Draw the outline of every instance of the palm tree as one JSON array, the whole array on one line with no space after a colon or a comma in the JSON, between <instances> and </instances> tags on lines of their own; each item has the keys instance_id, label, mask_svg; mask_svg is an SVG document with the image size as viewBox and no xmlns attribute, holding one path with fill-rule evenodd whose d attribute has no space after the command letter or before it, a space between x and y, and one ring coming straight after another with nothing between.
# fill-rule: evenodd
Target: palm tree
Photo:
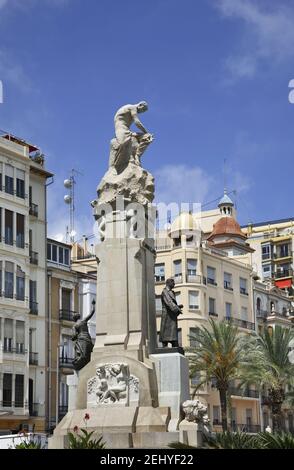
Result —
<instances>
[{"instance_id":1,"label":"palm tree","mask_svg":"<svg viewBox=\"0 0 294 470\"><path fill-rule=\"evenodd\" d=\"M243 363L243 383L247 385L253 383L260 389L265 388L268 392L268 403L271 410L273 425L273 431L280 431L282 427L282 406L287 397L287 387L293 385L294 381L294 364L291 364L288 357L289 351L289 344L294 336L294 331L276 325L274 329L265 329L263 333L251 338L245 346L245 363Z\"/></svg>"},{"instance_id":2,"label":"palm tree","mask_svg":"<svg viewBox=\"0 0 294 470\"><path fill-rule=\"evenodd\" d=\"M232 323L225 320L217 323L212 319L209 320L210 328L203 326L195 333L190 335L190 339L197 345L188 349L192 355L189 357L190 363L190 376L194 377L197 373L202 372L203 380L200 381L195 388L194 394L202 385L208 381L214 380L220 397L222 425L223 431L227 431L228 426L227 421L228 395L228 390L231 381L238 377L239 370L242 360L242 344L238 330Z\"/></svg>"}]
</instances>

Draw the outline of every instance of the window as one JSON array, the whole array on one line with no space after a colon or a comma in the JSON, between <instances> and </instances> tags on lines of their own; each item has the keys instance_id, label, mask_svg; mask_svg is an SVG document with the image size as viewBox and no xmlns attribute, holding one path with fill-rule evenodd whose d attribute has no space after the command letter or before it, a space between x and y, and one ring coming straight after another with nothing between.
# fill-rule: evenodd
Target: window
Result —
<instances>
[{"instance_id":1,"label":"window","mask_svg":"<svg viewBox=\"0 0 294 470\"><path fill-rule=\"evenodd\" d=\"M180 279L182 275L182 261L180 260L175 260L173 263L174 270L174 274L175 280L176 281L180 282Z\"/></svg>"},{"instance_id":2,"label":"window","mask_svg":"<svg viewBox=\"0 0 294 470\"><path fill-rule=\"evenodd\" d=\"M25 219L24 215L16 213L16 246L20 248L24 248L25 244L24 240L25 236L25 231L24 233L25 228L24 227L25 223Z\"/></svg>"},{"instance_id":3,"label":"window","mask_svg":"<svg viewBox=\"0 0 294 470\"><path fill-rule=\"evenodd\" d=\"M220 407L218 406L213 406L213 423L214 425L218 425L221 424L220 419Z\"/></svg>"},{"instance_id":4,"label":"window","mask_svg":"<svg viewBox=\"0 0 294 470\"><path fill-rule=\"evenodd\" d=\"M5 297L8 298L13 298L14 290L14 267L13 263L9 262L5 262Z\"/></svg>"},{"instance_id":5,"label":"window","mask_svg":"<svg viewBox=\"0 0 294 470\"><path fill-rule=\"evenodd\" d=\"M161 296L156 296L155 299L156 315L160 316L162 312L162 307Z\"/></svg>"},{"instance_id":6,"label":"window","mask_svg":"<svg viewBox=\"0 0 294 470\"><path fill-rule=\"evenodd\" d=\"M269 244L265 245L262 245L262 260L271 259L272 249L271 245Z\"/></svg>"},{"instance_id":7,"label":"window","mask_svg":"<svg viewBox=\"0 0 294 470\"><path fill-rule=\"evenodd\" d=\"M4 352L12 352L13 340L13 320L11 319L5 318L4 321Z\"/></svg>"},{"instance_id":8,"label":"window","mask_svg":"<svg viewBox=\"0 0 294 470\"><path fill-rule=\"evenodd\" d=\"M25 197L25 172L21 170L17 169L16 170L16 196L24 199Z\"/></svg>"},{"instance_id":9,"label":"window","mask_svg":"<svg viewBox=\"0 0 294 470\"><path fill-rule=\"evenodd\" d=\"M289 244L282 244L277 247L277 256L278 258L287 257L289 256Z\"/></svg>"},{"instance_id":10,"label":"window","mask_svg":"<svg viewBox=\"0 0 294 470\"><path fill-rule=\"evenodd\" d=\"M272 272L271 265L265 265L263 266L262 267L263 275L263 279L267 278L271 278L272 276Z\"/></svg>"},{"instance_id":11,"label":"window","mask_svg":"<svg viewBox=\"0 0 294 470\"><path fill-rule=\"evenodd\" d=\"M216 280L216 269L208 266L207 269L207 283L214 285L217 285Z\"/></svg>"},{"instance_id":12,"label":"window","mask_svg":"<svg viewBox=\"0 0 294 470\"><path fill-rule=\"evenodd\" d=\"M49 262L52 258L52 247L51 243L47 243L47 260L49 260Z\"/></svg>"},{"instance_id":13,"label":"window","mask_svg":"<svg viewBox=\"0 0 294 470\"><path fill-rule=\"evenodd\" d=\"M187 259L187 272L188 276L196 276L197 268L197 260L195 259Z\"/></svg>"},{"instance_id":14,"label":"window","mask_svg":"<svg viewBox=\"0 0 294 470\"><path fill-rule=\"evenodd\" d=\"M199 371L197 371L193 377L191 379L191 386L197 386L201 381L201 375Z\"/></svg>"},{"instance_id":15,"label":"window","mask_svg":"<svg viewBox=\"0 0 294 470\"><path fill-rule=\"evenodd\" d=\"M241 278L240 276L240 293L246 295L248 295L247 288L247 280L245 278Z\"/></svg>"},{"instance_id":16,"label":"window","mask_svg":"<svg viewBox=\"0 0 294 470\"><path fill-rule=\"evenodd\" d=\"M155 282L164 282L165 280L165 264L163 263L161 264L156 264L155 267Z\"/></svg>"},{"instance_id":17,"label":"window","mask_svg":"<svg viewBox=\"0 0 294 470\"><path fill-rule=\"evenodd\" d=\"M71 297L72 291L68 289L64 289L63 287L62 292L62 310L66 312L70 312L71 310Z\"/></svg>"},{"instance_id":18,"label":"window","mask_svg":"<svg viewBox=\"0 0 294 470\"><path fill-rule=\"evenodd\" d=\"M6 373L4 373L3 376L3 406L6 407L11 407L12 405L12 374Z\"/></svg>"},{"instance_id":19,"label":"window","mask_svg":"<svg viewBox=\"0 0 294 470\"><path fill-rule=\"evenodd\" d=\"M209 313L210 315L214 315L218 316L217 315L215 310L216 302L214 298L209 297Z\"/></svg>"},{"instance_id":20,"label":"window","mask_svg":"<svg viewBox=\"0 0 294 470\"><path fill-rule=\"evenodd\" d=\"M56 245L52 245L52 261L57 262L57 247Z\"/></svg>"},{"instance_id":21,"label":"window","mask_svg":"<svg viewBox=\"0 0 294 470\"><path fill-rule=\"evenodd\" d=\"M225 272L224 273L224 288L230 290L232 290L232 274Z\"/></svg>"},{"instance_id":22,"label":"window","mask_svg":"<svg viewBox=\"0 0 294 470\"><path fill-rule=\"evenodd\" d=\"M3 188L2 187L2 182L3 176L2 178L3 172L3 165L0 161L0 190L1 192Z\"/></svg>"},{"instance_id":23,"label":"window","mask_svg":"<svg viewBox=\"0 0 294 470\"><path fill-rule=\"evenodd\" d=\"M16 324L16 353L20 354L24 354L25 350L25 346L24 348L25 342L25 323L22 321L18 321L17 319Z\"/></svg>"},{"instance_id":24,"label":"window","mask_svg":"<svg viewBox=\"0 0 294 470\"><path fill-rule=\"evenodd\" d=\"M231 409L231 423L233 426L237 424L237 416L236 409L237 408L233 407Z\"/></svg>"},{"instance_id":25,"label":"window","mask_svg":"<svg viewBox=\"0 0 294 470\"><path fill-rule=\"evenodd\" d=\"M69 249L65 248L64 249L64 264L69 266L70 265L69 256Z\"/></svg>"},{"instance_id":26,"label":"window","mask_svg":"<svg viewBox=\"0 0 294 470\"><path fill-rule=\"evenodd\" d=\"M226 317L227 319L232 317L232 305L231 303L227 303L226 301L225 305Z\"/></svg>"},{"instance_id":27,"label":"window","mask_svg":"<svg viewBox=\"0 0 294 470\"><path fill-rule=\"evenodd\" d=\"M13 245L13 212L9 210L6 209L5 212L5 243L9 245Z\"/></svg>"},{"instance_id":28,"label":"window","mask_svg":"<svg viewBox=\"0 0 294 470\"><path fill-rule=\"evenodd\" d=\"M23 407L24 405L24 375L16 374L15 377L15 407Z\"/></svg>"},{"instance_id":29,"label":"window","mask_svg":"<svg viewBox=\"0 0 294 470\"><path fill-rule=\"evenodd\" d=\"M251 409L246 409L246 425L249 426L252 424L252 409L250 408Z\"/></svg>"},{"instance_id":30,"label":"window","mask_svg":"<svg viewBox=\"0 0 294 470\"><path fill-rule=\"evenodd\" d=\"M190 328L189 331L190 348L191 347L195 347L195 348L199 346L199 342L196 338L199 333L200 329L198 328Z\"/></svg>"},{"instance_id":31,"label":"window","mask_svg":"<svg viewBox=\"0 0 294 470\"><path fill-rule=\"evenodd\" d=\"M0 298L2 295L2 288L3 290L2 283L2 274L3 264L1 260L0 263Z\"/></svg>"},{"instance_id":32,"label":"window","mask_svg":"<svg viewBox=\"0 0 294 470\"><path fill-rule=\"evenodd\" d=\"M5 192L12 195L14 194L14 190L13 171L13 167L10 165L6 164L5 167Z\"/></svg>"},{"instance_id":33,"label":"window","mask_svg":"<svg viewBox=\"0 0 294 470\"><path fill-rule=\"evenodd\" d=\"M182 303L181 300L181 293L182 292L179 291L175 292L176 301L178 305Z\"/></svg>"},{"instance_id":34,"label":"window","mask_svg":"<svg viewBox=\"0 0 294 470\"><path fill-rule=\"evenodd\" d=\"M197 291L189 291L189 309L193 310L198 309L199 309L199 292Z\"/></svg>"},{"instance_id":35,"label":"window","mask_svg":"<svg viewBox=\"0 0 294 470\"><path fill-rule=\"evenodd\" d=\"M25 273L21 270L20 266L17 266L16 279L16 299L18 300L22 300L22 302L25 298Z\"/></svg>"},{"instance_id":36,"label":"window","mask_svg":"<svg viewBox=\"0 0 294 470\"><path fill-rule=\"evenodd\" d=\"M241 307L241 319L245 321L249 320L248 319L248 311L246 307Z\"/></svg>"}]
</instances>

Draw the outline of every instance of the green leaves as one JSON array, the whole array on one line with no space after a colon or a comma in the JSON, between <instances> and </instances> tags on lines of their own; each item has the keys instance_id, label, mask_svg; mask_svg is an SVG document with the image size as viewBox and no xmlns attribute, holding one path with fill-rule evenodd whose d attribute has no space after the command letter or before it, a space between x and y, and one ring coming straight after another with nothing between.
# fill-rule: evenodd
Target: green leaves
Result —
<instances>
[{"instance_id":1,"label":"green leaves","mask_svg":"<svg viewBox=\"0 0 294 470\"><path fill-rule=\"evenodd\" d=\"M74 433L70 432L68 433L69 443L69 449L103 449L105 448L105 444L102 440L102 436L101 436L97 439L91 439L95 431L88 432L86 429L81 428L80 430L82 434Z\"/></svg>"}]
</instances>

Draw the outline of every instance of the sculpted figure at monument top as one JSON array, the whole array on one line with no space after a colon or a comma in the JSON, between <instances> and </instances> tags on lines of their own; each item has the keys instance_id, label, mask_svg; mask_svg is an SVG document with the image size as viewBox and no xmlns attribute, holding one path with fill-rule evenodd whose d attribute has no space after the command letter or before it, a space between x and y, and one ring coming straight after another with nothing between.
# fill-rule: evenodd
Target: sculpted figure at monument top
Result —
<instances>
[{"instance_id":1,"label":"sculpted figure at monument top","mask_svg":"<svg viewBox=\"0 0 294 470\"><path fill-rule=\"evenodd\" d=\"M137 202L145 205L152 202L154 197L154 179L152 175L141 166L141 157L147 148L153 140L153 135L149 133L139 119L138 114L148 111L148 105L144 100L136 104L128 104L119 108L115 114L114 119L115 136L110 143L109 168L105 174L97 188L97 193L98 199L91 204L93 205L107 203L113 203L117 196L123 196L126 201ZM141 132L133 132L130 127L134 123Z\"/></svg>"},{"instance_id":2,"label":"sculpted figure at monument top","mask_svg":"<svg viewBox=\"0 0 294 470\"><path fill-rule=\"evenodd\" d=\"M125 105L118 109L115 115L114 119L115 133L117 141L121 144L125 142L132 135L136 136L136 134L132 133L130 129L131 124L134 122L138 129L140 129L143 134L148 134L148 132L145 128L141 122L138 117L138 113L142 113L148 110L148 104L144 101L142 101L137 104L129 104Z\"/></svg>"}]
</instances>

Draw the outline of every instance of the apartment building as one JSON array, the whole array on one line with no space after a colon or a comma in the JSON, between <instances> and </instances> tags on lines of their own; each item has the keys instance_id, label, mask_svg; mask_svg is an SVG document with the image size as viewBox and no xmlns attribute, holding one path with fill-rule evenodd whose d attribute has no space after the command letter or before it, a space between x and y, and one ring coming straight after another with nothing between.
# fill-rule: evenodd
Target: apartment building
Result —
<instances>
[{"instance_id":1,"label":"apartment building","mask_svg":"<svg viewBox=\"0 0 294 470\"><path fill-rule=\"evenodd\" d=\"M3 433L22 429L41 431L45 430L46 353L45 334L46 297L44 294L46 290L46 187L52 174L45 169L44 157L37 147L9 134L1 132L0 137L0 334L2 349L0 368L0 432Z\"/></svg>"},{"instance_id":2,"label":"apartment building","mask_svg":"<svg viewBox=\"0 0 294 470\"><path fill-rule=\"evenodd\" d=\"M293 275L294 251L294 218L262 222L261 223L251 224L242 228L243 232L247 235L250 245L254 250L252 258L252 263L260 278L263 281L273 280L275 285L281 289L285 290L294 300L294 279Z\"/></svg>"},{"instance_id":3,"label":"apartment building","mask_svg":"<svg viewBox=\"0 0 294 470\"><path fill-rule=\"evenodd\" d=\"M48 298L47 359L48 363L47 392L47 405L48 429L53 429L68 411L68 390L67 377L73 373L72 363L74 356L74 346L72 339L75 312L80 314L82 318L90 312L92 300L96 298L96 277L81 270L74 269L72 258L72 251L76 252L77 244L71 245L47 238L47 286ZM94 343L96 335L96 320L95 314L88 325Z\"/></svg>"}]
</instances>

